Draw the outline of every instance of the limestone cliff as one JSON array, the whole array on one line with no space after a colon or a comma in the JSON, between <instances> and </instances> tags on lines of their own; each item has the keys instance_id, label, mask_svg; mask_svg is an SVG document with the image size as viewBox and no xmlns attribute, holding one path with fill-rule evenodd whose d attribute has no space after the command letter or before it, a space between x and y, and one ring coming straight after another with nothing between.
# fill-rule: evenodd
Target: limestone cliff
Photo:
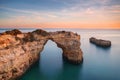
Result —
<instances>
[{"instance_id":1,"label":"limestone cliff","mask_svg":"<svg viewBox=\"0 0 120 80\"><path fill-rule=\"evenodd\" d=\"M17 30L7 31L3 33L0 33L0 80L12 80L16 79L22 75L34 62L38 61L40 53L43 50L45 43L49 40L55 41L58 46L58 47L62 48L63 52L63 57L69 61L70 62L77 64L81 63L83 59L82 54L82 52L80 48L80 35L76 34L77 33L63 31L51 32L47 32L43 30L40 29L32 32L24 33L20 32L22 31Z\"/></svg>"}]
</instances>

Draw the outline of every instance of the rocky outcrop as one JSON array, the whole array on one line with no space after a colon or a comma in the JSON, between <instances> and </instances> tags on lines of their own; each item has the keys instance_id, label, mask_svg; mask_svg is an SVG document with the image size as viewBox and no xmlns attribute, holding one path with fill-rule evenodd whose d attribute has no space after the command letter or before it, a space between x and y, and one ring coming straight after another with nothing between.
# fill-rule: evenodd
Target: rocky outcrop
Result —
<instances>
[{"instance_id":1,"label":"rocky outcrop","mask_svg":"<svg viewBox=\"0 0 120 80\"><path fill-rule=\"evenodd\" d=\"M99 39L97 39L93 37L92 37L88 40L90 40L90 42L98 46L105 47L110 47L111 45L111 41Z\"/></svg>"},{"instance_id":2,"label":"rocky outcrop","mask_svg":"<svg viewBox=\"0 0 120 80\"><path fill-rule=\"evenodd\" d=\"M51 40L55 42L58 46L58 47L62 48L63 52L63 56L65 60L66 59L70 62L76 64L77 64L81 63L83 59L82 54L82 52L80 48L80 35L76 34L77 33L63 31L51 32L47 32L43 30L40 29L32 32L24 33L20 32L22 31L17 30L7 31L3 33L0 34L0 80L14 80L21 76L31 65L37 61L38 61L40 53L43 50L44 46L48 40Z\"/></svg>"},{"instance_id":3,"label":"rocky outcrop","mask_svg":"<svg viewBox=\"0 0 120 80\"><path fill-rule=\"evenodd\" d=\"M75 34L72 32L58 31L59 32L54 32L50 33L51 35L51 40L52 40L57 43L57 46L61 48L62 48L63 52L63 58L67 60L72 63L77 64L82 62L82 52L80 48L80 41L79 43L80 39L80 36L77 34Z\"/></svg>"}]
</instances>

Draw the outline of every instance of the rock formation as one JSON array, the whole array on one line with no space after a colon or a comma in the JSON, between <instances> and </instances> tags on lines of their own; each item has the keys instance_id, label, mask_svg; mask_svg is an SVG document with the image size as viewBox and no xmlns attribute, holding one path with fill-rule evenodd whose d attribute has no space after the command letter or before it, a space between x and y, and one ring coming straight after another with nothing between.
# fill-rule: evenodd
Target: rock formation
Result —
<instances>
[{"instance_id":1,"label":"rock formation","mask_svg":"<svg viewBox=\"0 0 120 80\"><path fill-rule=\"evenodd\" d=\"M93 37L92 37L89 39L91 43L98 45L96 46L106 47L110 47L111 45L111 41L99 39L97 39Z\"/></svg>"},{"instance_id":2,"label":"rock formation","mask_svg":"<svg viewBox=\"0 0 120 80\"><path fill-rule=\"evenodd\" d=\"M40 53L43 50L44 46L48 40L52 40L52 41L56 42L57 46L61 48L62 48L63 52L63 57L69 61L70 62L77 64L81 63L83 59L82 54L82 52L80 48L80 35L76 34L77 33L63 31L51 32L47 32L43 30L39 29L37 30L32 32L24 33L20 32L22 31L17 30L7 31L3 33L0 33L0 80L14 80L21 76L31 65L37 61L38 61Z\"/></svg>"}]
</instances>

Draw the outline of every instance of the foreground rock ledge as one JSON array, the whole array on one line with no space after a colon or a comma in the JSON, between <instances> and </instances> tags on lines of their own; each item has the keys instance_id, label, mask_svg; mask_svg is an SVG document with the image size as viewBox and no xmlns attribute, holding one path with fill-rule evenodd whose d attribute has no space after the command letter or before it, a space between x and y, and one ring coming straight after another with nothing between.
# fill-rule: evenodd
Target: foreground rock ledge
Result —
<instances>
[{"instance_id":1,"label":"foreground rock ledge","mask_svg":"<svg viewBox=\"0 0 120 80\"><path fill-rule=\"evenodd\" d=\"M14 80L21 76L34 62L38 61L40 53L43 50L44 46L48 40L50 40L54 41L57 45L58 47L62 48L63 52L63 57L68 60L68 61L72 63L77 64L81 63L83 59L82 54L82 52L80 48L80 35L76 34L77 33L63 31L51 32L47 32L43 30L39 29L35 31L26 33L22 33L22 32L16 29L15 30L9 31L3 32L5 33L0 33L0 80Z\"/></svg>"},{"instance_id":2,"label":"foreground rock ledge","mask_svg":"<svg viewBox=\"0 0 120 80\"><path fill-rule=\"evenodd\" d=\"M90 40L90 42L98 46L106 48L111 46L111 41L107 40L97 39L93 37L92 37L88 40Z\"/></svg>"}]
</instances>

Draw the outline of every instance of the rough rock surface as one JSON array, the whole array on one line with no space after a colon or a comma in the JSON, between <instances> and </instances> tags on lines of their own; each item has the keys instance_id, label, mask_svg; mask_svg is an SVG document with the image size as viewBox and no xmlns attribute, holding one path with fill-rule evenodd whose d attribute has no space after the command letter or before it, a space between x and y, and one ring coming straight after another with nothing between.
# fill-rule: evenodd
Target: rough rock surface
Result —
<instances>
[{"instance_id":1,"label":"rough rock surface","mask_svg":"<svg viewBox=\"0 0 120 80\"><path fill-rule=\"evenodd\" d=\"M111 45L111 41L99 39L97 39L93 37L92 37L89 39L91 43L98 45L96 46L106 47L110 47Z\"/></svg>"},{"instance_id":2,"label":"rough rock surface","mask_svg":"<svg viewBox=\"0 0 120 80\"><path fill-rule=\"evenodd\" d=\"M63 31L53 32L47 32L43 30L39 29L35 31L26 33L23 33L16 29L11 31L7 31L5 32L0 34L0 80L15 80L19 78L31 65L37 61L38 61L40 53L43 50L44 46L48 40L52 40L52 41L56 42L57 46L61 48L62 48L63 52L63 57L69 61L70 62L77 64L81 63L83 59L82 54L82 52L80 48L80 35L76 34L77 33Z\"/></svg>"}]
</instances>

